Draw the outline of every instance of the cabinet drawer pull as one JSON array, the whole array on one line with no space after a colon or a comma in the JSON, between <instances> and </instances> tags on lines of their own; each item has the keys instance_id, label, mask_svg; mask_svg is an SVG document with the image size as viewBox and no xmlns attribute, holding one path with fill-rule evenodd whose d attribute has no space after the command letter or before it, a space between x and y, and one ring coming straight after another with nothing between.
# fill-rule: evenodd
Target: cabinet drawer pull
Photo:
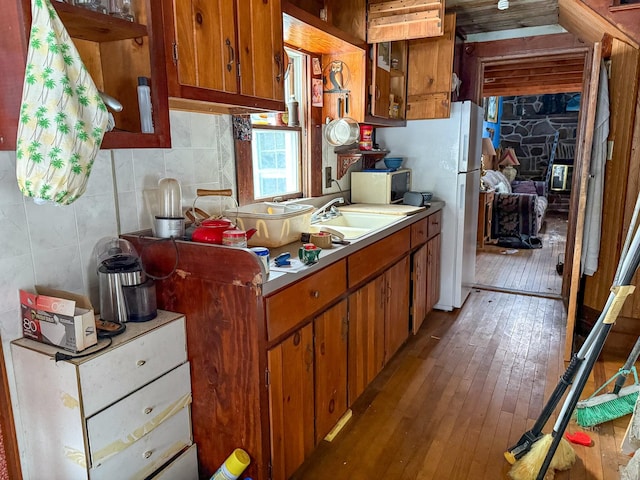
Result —
<instances>
[{"instance_id":1,"label":"cabinet drawer pull","mask_svg":"<svg viewBox=\"0 0 640 480\"><path fill-rule=\"evenodd\" d=\"M320 292L316 290L314 290L310 292L312 298L318 299L320 296Z\"/></svg>"},{"instance_id":2,"label":"cabinet drawer pull","mask_svg":"<svg viewBox=\"0 0 640 480\"><path fill-rule=\"evenodd\" d=\"M140 367L145 365L146 363L146 361L144 360L138 360L136 363L137 366Z\"/></svg>"},{"instance_id":3,"label":"cabinet drawer pull","mask_svg":"<svg viewBox=\"0 0 640 480\"><path fill-rule=\"evenodd\" d=\"M231 44L231 42L229 38L225 39L225 44L228 48L229 52L229 58L230 56L229 62L228 62L226 67L229 72L231 72L234 59L235 59L235 55L234 50Z\"/></svg>"},{"instance_id":4,"label":"cabinet drawer pull","mask_svg":"<svg viewBox=\"0 0 640 480\"><path fill-rule=\"evenodd\" d=\"M147 459L151 457L153 452L151 451L145 451L143 454L144 458Z\"/></svg>"},{"instance_id":5,"label":"cabinet drawer pull","mask_svg":"<svg viewBox=\"0 0 640 480\"><path fill-rule=\"evenodd\" d=\"M146 407L144 410L144 414L148 415L149 414L153 411L153 408L151 407Z\"/></svg>"}]
</instances>

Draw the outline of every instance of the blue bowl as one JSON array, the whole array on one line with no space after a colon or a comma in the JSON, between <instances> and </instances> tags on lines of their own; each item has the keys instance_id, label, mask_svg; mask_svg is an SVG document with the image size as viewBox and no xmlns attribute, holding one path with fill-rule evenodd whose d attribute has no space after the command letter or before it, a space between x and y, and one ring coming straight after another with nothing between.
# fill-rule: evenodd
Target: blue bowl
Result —
<instances>
[{"instance_id":1,"label":"blue bowl","mask_svg":"<svg viewBox=\"0 0 640 480\"><path fill-rule=\"evenodd\" d=\"M387 157L385 158L384 159L384 163L387 168L392 169L399 169L402 164L404 159L400 157Z\"/></svg>"}]
</instances>

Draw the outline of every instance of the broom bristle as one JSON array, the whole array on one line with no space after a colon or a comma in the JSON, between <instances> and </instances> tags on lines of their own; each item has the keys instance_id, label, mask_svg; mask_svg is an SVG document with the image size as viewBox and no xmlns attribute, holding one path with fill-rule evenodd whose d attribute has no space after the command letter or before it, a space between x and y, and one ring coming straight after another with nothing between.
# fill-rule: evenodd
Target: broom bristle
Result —
<instances>
[{"instance_id":1,"label":"broom bristle","mask_svg":"<svg viewBox=\"0 0 640 480\"><path fill-rule=\"evenodd\" d=\"M546 434L532 445L531 450L514 464L508 474L512 480L536 480L538 474L553 440L552 434ZM545 475L544 480L552 480L555 475L555 470L567 470L572 466L576 458L575 452L567 440L562 438Z\"/></svg>"},{"instance_id":2,"label":"broom bristle","mask_svg":"<svg viewBox=\"0 0 640 480\"><path fill-rule=\"evenodd\" d=\"M609 421L613 420L632 413L638 397L638 391L629 394L617 396L611 395L612 399L593 405L578 406L575 411L576 422L582 427L591 427Z\"/></svg>"}]
</instances>

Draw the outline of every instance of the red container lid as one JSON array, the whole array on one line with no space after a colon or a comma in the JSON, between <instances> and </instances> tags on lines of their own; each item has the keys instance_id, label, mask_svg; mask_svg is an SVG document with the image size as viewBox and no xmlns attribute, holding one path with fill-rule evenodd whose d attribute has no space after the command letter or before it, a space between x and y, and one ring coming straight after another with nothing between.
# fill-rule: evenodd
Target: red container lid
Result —
<instances>
[{"instance_id":1,"label":"red container lid","mask_svg":"<svg viewBox=\"0 0 640 480\"><path fill-rule=\"evenodd\" d=\"M234 230L225 230L223 233L223 238L228 238L233 239L238 238L242 238L246 237L246 232L243 230L232 229Z\"/></svg>"}]
</instances>

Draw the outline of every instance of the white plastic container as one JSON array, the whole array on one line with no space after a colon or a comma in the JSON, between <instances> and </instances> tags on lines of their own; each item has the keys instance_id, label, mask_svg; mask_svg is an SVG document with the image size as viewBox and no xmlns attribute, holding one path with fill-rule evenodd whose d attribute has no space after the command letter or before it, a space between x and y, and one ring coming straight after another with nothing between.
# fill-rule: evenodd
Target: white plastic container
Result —
<instances>
[{"instance_id":1,"label":"white plastic container","mask_svg":"<svg viewBox=\"0 0 640 480\"><path fill-rule=\"evenodd\" d=\"M141 126L141 133L154 133L154 129L152 117L152 108L149 83L149 79L146 77L138 77L138 85L137 90L139 107Z\"/></svg>"},{"instance_id":2,"label":"white plastic container","mask_svg":"<svg viewBox=\"0 0 640 480\"><path fill-rule=\"evenodd\" d=\"M301 234L309 231L311 216L314 210L313 205L291 204L284 204L263 202L225 210L225 217L236 223L238 228L246 231L255 227L257 231L248 241L248 246L279 247L300 240Z\"/></svg>"}]
</instances>

